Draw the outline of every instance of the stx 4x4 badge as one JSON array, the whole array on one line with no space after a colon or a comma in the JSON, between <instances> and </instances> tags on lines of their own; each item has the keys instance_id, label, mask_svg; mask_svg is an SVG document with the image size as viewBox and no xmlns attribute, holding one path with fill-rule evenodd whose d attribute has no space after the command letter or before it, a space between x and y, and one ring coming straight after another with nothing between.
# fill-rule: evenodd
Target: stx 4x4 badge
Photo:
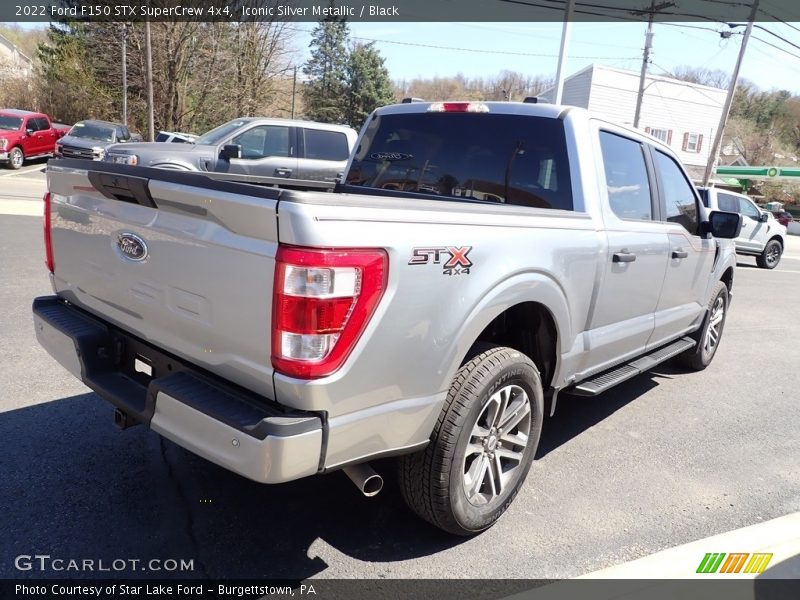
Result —
<instances>
[{"instance_id":1,"label":"stx 4x4 badge","mask_svg":"<svg viewBox=\"0 0 800 600\"><path fill-rule=\"evenodd\" d=\"M448 247L440 246L442 247L416 247L412 248L412 255L408 265L443 264L443 275L454 275L469 274L473 264L468 257L469 252L472 250L472 246L466 246L458 247L454 246Z\"/></svg>"}]
</instances>

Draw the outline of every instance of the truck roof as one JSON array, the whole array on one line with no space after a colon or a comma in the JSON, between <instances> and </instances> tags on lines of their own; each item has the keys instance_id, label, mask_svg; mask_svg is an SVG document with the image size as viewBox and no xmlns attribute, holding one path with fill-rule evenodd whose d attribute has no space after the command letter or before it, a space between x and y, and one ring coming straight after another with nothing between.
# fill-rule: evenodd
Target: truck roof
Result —
<instances>
[{"instance_id":1,"label":"truck roof","mask_svg":"<svg viewBox=\"0 0 800 600\"><path fill-rule=\"evenodd\" d=\"M114 127L124 127L124 125L120 123L103 120L93 119L86 119L78 122L79 123L93 124Z\"/></svg>"},{"instance_id":2,"label":"truck roof","mask_svg":"<svg viewBox=\"0 0 800 600\"><path fill-rule=\"evenodd\" d=\"M253 122L277 123L289 126L296 126L310 128L317 128L330 130L351 131L354 129L346 125L323 123L314 121L297 119L292 119L268 117L240 117L230 121Z\"/></svg>"},{"instance_id":3,"label":"truck roof","mask_svg":"<svg viewBox=\"0 0 800 600\"><path fill-rule=\"evenodd\" d=\"M463 101L429 102L413 102L389 105L377 109L377 114L390 114L423 113L431 111L431 107L448 104L467 104L483 109L476 112L485 112L497 114L516 114L545 117L556 118L566 110L583 110L576 107L539 103L512 102L463 100Z\"/></svg>"},{"instance_id":4,"label":"truck roof","mask_svg":"<svg viewBox=\"0 0 800 600\"><path fill-rule=\"evenodd\" d=\"M607 123L618 129L622 129L635 136L640 136L674 154L671 148L661 140L641 130L635 129L628 125L613 122L594 115L591 111L580 107L547 103L539 103L504 101L491 101L459 100L440 102L415 101L390 105L376 109L376 115L422 113L437 111L436 105L455 104L466 104L473 105L479 108L475 113L513 115L524 115L548 118L563 118L569 113L574 115L581 114L586 118ZM430 111L433 105L434 110Z\"/></svg>"}]
</instances>

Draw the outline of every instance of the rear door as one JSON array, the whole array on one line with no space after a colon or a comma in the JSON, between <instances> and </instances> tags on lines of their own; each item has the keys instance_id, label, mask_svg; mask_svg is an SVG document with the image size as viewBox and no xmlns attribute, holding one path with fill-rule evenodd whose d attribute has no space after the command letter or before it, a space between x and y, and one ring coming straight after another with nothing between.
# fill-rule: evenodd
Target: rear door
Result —
<instances>
[{"instance_id":1,"label":"rear door","mask_svg":"<svg viewBox=\"0 0 800 600\"><path fill-rule=\"evenodd\" d=\"M656 310L654 331L648 347L656 347L694 328L704 311L715 252L715 241L700 236L699 207L699 198L694 187L682 168L673 157L653 147L653 162L659 185L659 219L663 224L669 240L669 251L666 274Z\"/></svg>"},{"instance_id":2,"label":"rear door","mask_svg":"<svg viewBox=\"0 0 800 600\"><path fill-rule=\"evenodd\" d=\"M227 143L241 146L241 158L225 161L217 160L217 169L235 174L268 177L297 178L297 146L295 128L284 125L269 125L261 124L249 128L230 139Z\"/></svg>"},{"instance_id":3,"label":"rear door","mask_svg":"<svg viewBox=\"0 0 800 600\"><path fill-rule=\"evenodd\" d=\"M338 131L310 128L298 128L301 148L299 163L299 179L334 182L337 176L344 171L350 151L346 134Z\"/></svg>"},{"instance_id":4,"label":"rear door","mask_svg":"<svg viewBox=\"0 0 800 600\"><path fill-rule=\"evenodd\" d=\"M589 332L592 350L592 369L598 369L644 351L654 329L655 311L658 304L667 264L668 240L664 226L656 220L656 204L657 192L649 156L643 143L620 133L601 130L599 136L605 174L607 201L603 208L608 240L608 251L604 259L603 276L599 288Z\"/></svg>"},{"instance_id":5,"label":"rear door","mask_svg":"<svg viewBox=\"0 0 800 600\"><path fill-rule=\"evenodd\" d=\"M28 127L34 130L31 136L31 142L29 154L34 155L49 153L54 151L55 141L55 134L51 127L48 119L44 117L34 117L29 119L29 123Z\"/></svg>"},{"instance_id":6,"label":"rear door","mask_svg":"<svg viewBox=\"0 0 800 600\"><path fill-rule=\"evenodd\" d=\"M735 196L734 199L738 202L739 212L742 216L742 230L739 237L735 239L737 247L748 251L761 252L764 248L768 239L769 221L763 223L759 220L762 213L754 203L748 199L740 196Z\"/></svg>"},{"instance_id":7,"label":"rear door","mask_svg":"<svg viewBox=\"0 0 800 600\"><path fill-rule=\"evenodd\" d=\"M66 159L48 167L48 189L52 192L51 217L55 269L54 284L59 296L102 317L138 337L257 392L272 397L270 350L271 309L274 260L277 249L277 190L260 186L213 181L202 175L145 168L132 169L96 162L87 173L86 162ZM134 246L136 253L125 252Z\"/></svg>"}]
</instances>

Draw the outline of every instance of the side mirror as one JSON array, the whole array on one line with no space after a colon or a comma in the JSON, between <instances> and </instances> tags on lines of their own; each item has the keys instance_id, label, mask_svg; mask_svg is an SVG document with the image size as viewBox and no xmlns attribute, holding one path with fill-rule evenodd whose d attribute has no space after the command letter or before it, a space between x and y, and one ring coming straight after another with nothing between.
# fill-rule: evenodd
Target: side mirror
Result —
<instances>
[{"instance_id":1,"label":"side mirror","mask_svg":"<svg viewBox=\"0 0 800 600\"><path fill-rule=\"evenodd\" d=\"M712 211L709 215L708 221L703 223L702 232L709 233L716 238L723 239L732 239L739 236L742 228L742 219L741 215L737 213L718 211Z\"/></svg>"},{"instance_id":2,"label":"side mirror","mask_svg":"<svg viewBox=\"0 0 800 600\"><path fill-rule=\"evenodd\" d=\"M235 144L227 144L222 147L219 155L220 159L225 160L229 160L235 158L241 158L242 153L242 149L241 145Z\"/></svg>"},{"instance_id":3,"label":"side mirror","mask_svg":"<svg viewBox=\"0 0 800 600\"><path fill-rule=\"evenodd\" d=\"M769 214L765 212L762 212L759 217L758 221L762 223L764 223L768 221L769 219Z\"/></svg>"},{"instance_id":4,"label":"side mirror","mask_svg":"<svg viewBox=\"0 0 800 600\"><path fill-rule=\"evenodd\" d=\"M34 133L34 129L30 128L26 128L26 134L28 135L32 135Z\"/></svg>"}]
</instances>

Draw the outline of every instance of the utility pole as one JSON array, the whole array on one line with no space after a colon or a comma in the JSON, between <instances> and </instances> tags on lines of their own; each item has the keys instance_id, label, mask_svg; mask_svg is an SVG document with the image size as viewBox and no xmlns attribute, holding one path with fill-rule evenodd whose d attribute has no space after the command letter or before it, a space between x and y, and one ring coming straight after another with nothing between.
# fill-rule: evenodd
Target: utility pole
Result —
<instances>
[{"instance_id":1,"label":"utility pole","mask_svg":"<svg viewBox=\"0 0 800 600\"><path fill-rule=\"evenodd\" d=\"M292 97L291 114L291 118L294 119L295 117L295 102L296 94L297 72L297 67L295 64L293 71L293 80Z\"/></svg>"},{"instance_id":2,"label":"utility pole","mask_svg":"<svg viewBox=\"0 0 800 600\"><path fill-rule=\"evenodd\" d=\"M153 87L152 64L151 32L150 25L150 21L146 19L145 24L146 65L147 102L148 104L148 133L149 141L153 142L155 138L154 127Z\"/></svg>"},{"instance_id":3,"label":"utility pole","mask_svg":"<svg viewBox=\"0 0 800 600\"><path fill-rule=\"evenodd\" d=\"M708 186L709 181L718 161L718 155L724 131L729 115L734 95L738 80L739 73L749 39L758 10L759 0L754 0L746 30L741 45L735 66L730 81L726 99L712 147L709 152L709 155L703 180L703 187Z\"/></svg>"},{"instance_id":4,"label":"utility pole","mask_svg":"<svg viewBox=\"0 0 800 600\"><path fill-rule=\"evenodd\" d=\"M648 12L648 27L647 27L639 85L633 123L633 128L638 128L640 119L648 65L650 60L650 52L652 48L653 31L653 24L655 13L660 10L674 6L674 2L663 2L656 6L655 0L651 0L651 6Z\"/></svg>"},{"instance_id":5,"label":"utility pole","mask_svg":"<svg viewBox=\"0 0 800 600\"><path fill-rule=\"evenodd\" d=\"M571 30L571 20L573 15L575 0L567 0L559 55L555 86L554 104L561 104L563 93L564 75L563 71L566 53L569 41Z\"/></svg>"},{"instance_id":6,"label":"utility pole","mask_svg":"<svg viewBox=\"0 0 800 600\"><path fill-rule=\"evenodd\" d=\"M127 118L128 113L127 108L127 43L128 23L123 23L122 28L122 107L122 122L126 127L128 123Z\"/></svg>"}]
</instances>

